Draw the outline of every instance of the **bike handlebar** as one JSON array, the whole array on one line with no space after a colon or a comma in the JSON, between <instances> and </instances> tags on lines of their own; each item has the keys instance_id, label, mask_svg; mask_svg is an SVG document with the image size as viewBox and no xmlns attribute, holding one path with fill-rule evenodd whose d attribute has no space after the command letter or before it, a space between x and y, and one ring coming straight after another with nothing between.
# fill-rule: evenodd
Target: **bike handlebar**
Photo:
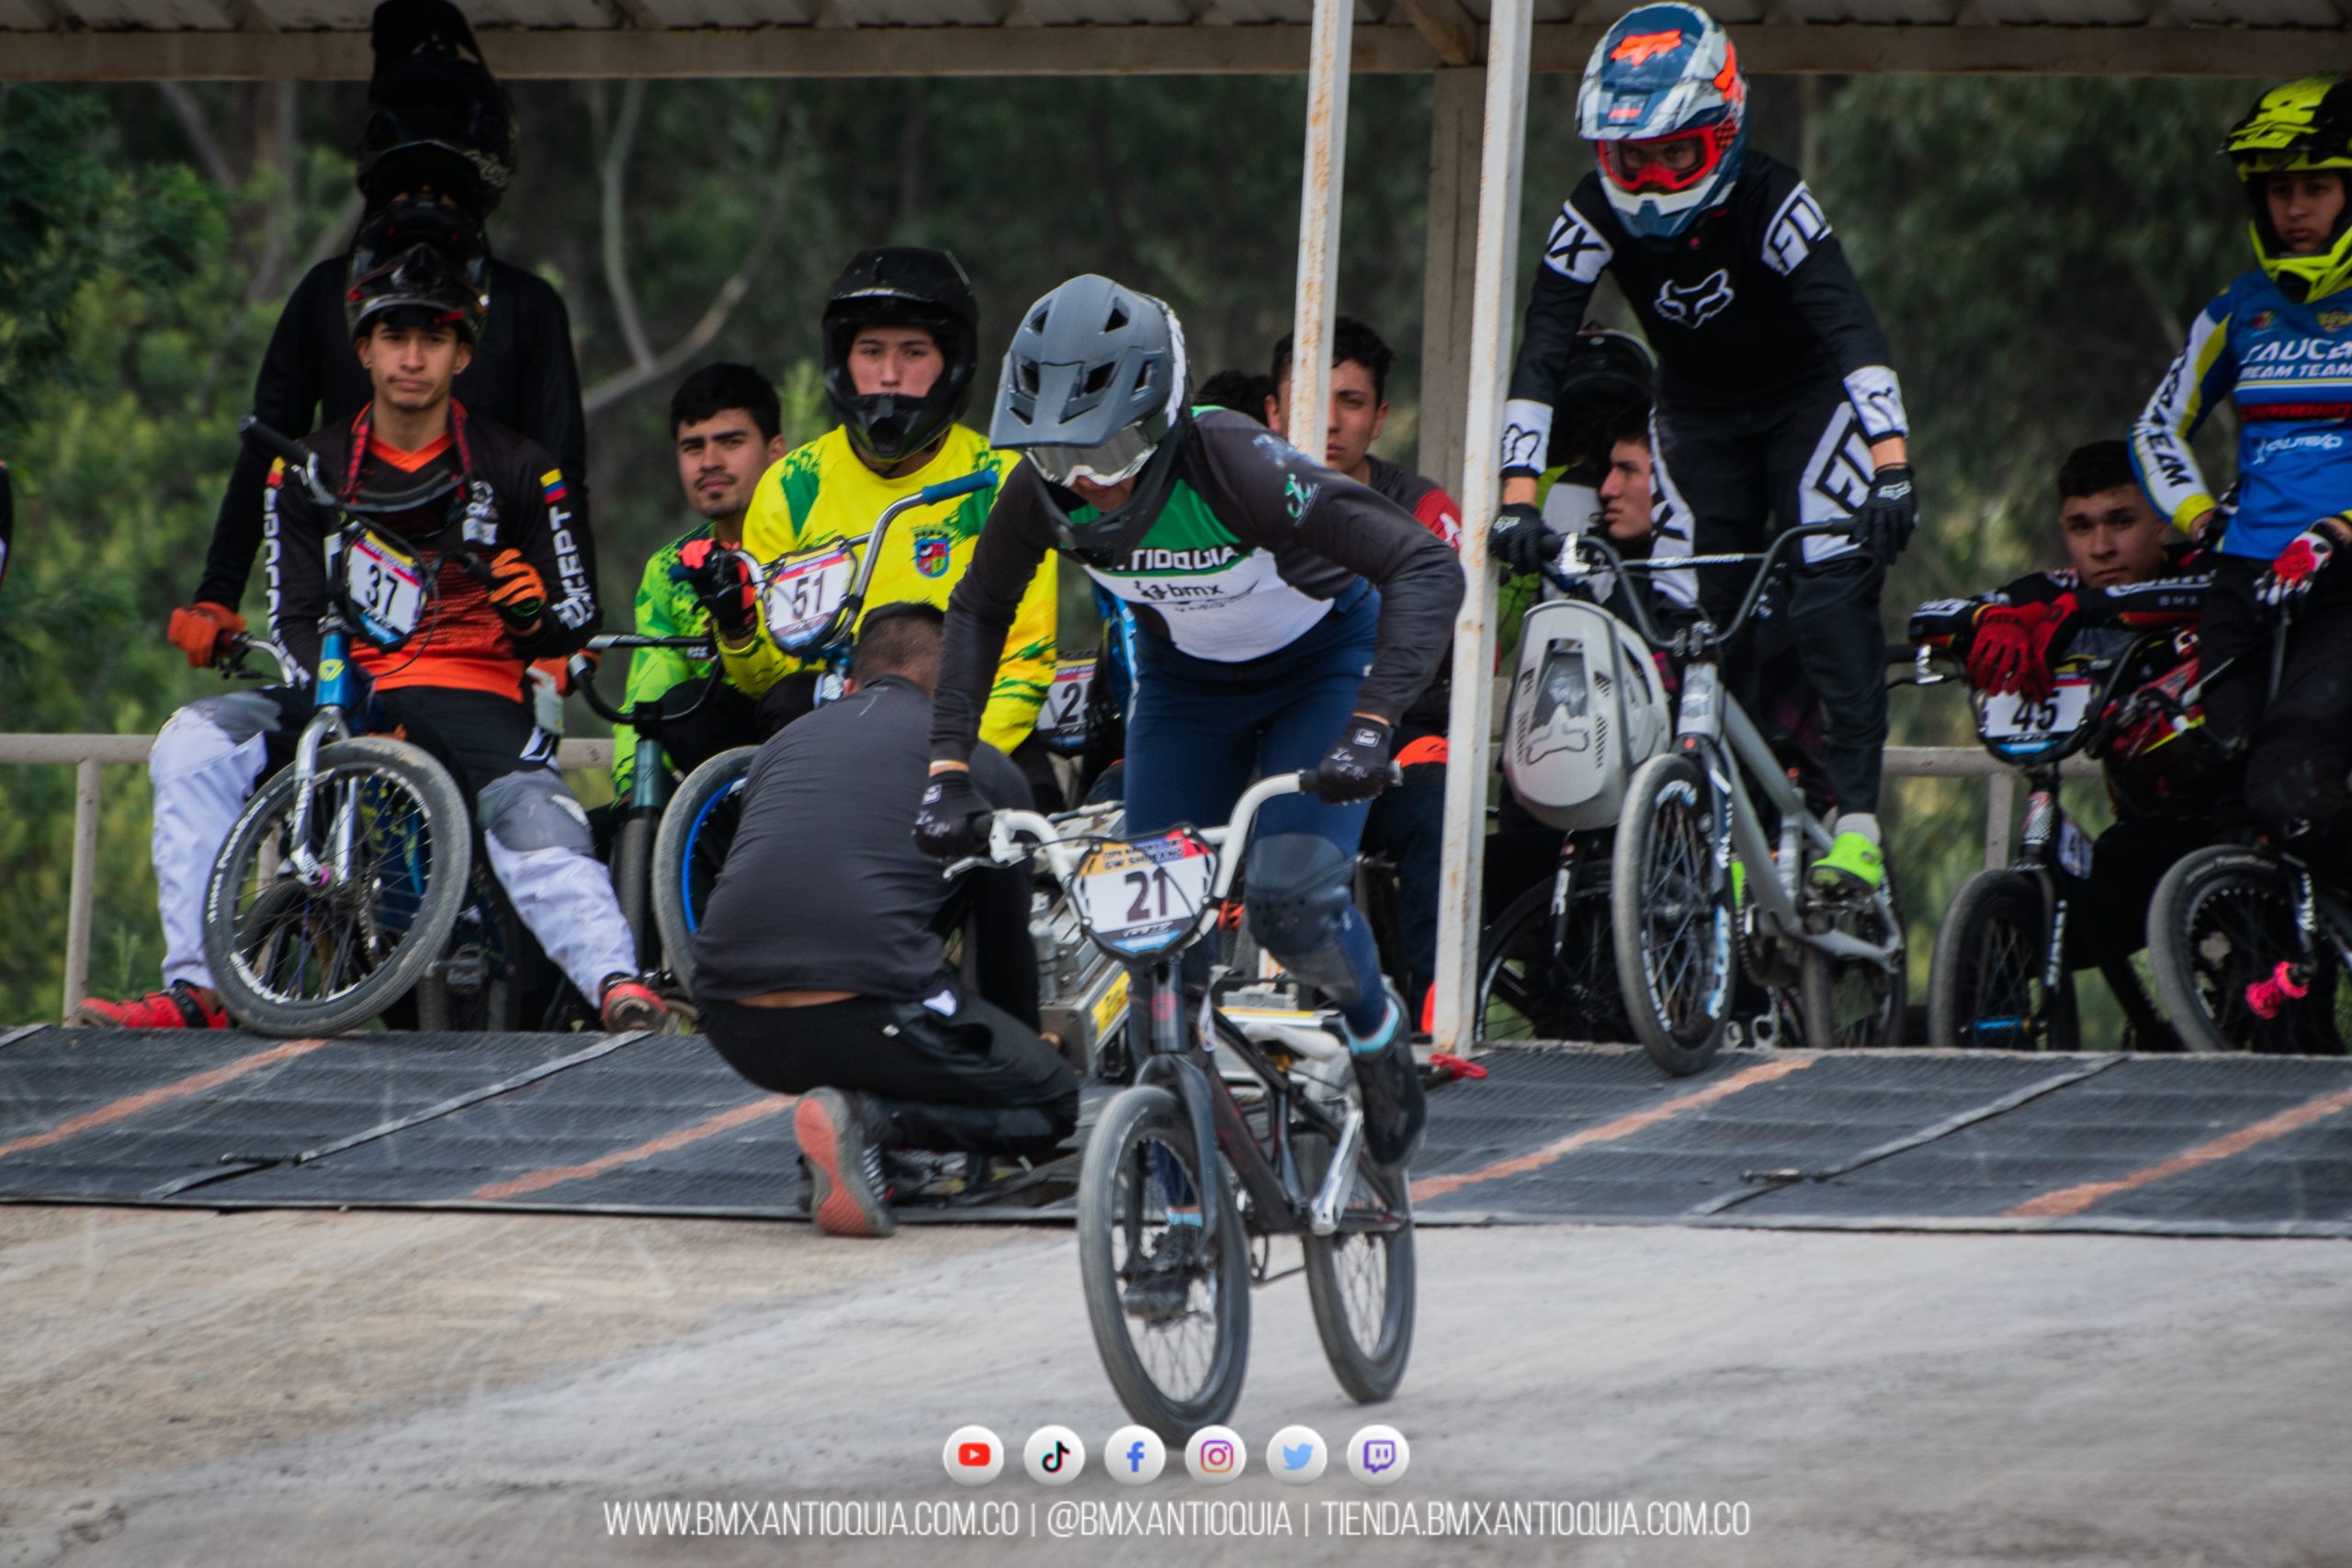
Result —
<instances>
[{"instance_id":1,"label":"bike handlebar","mask_svg":"<svg viewBox=\"0 0 2352 1568\"><path fill-rule=\"evenodd\" d=\"M573 687L593 711L613 725L626 725L659 740L665 726L683 719L698 710L719 678L715 648L710 637L651 637L616 633L593 636L584 650L572 654L565 664ZM690 705L673 711L662 712L660 699L630 708L617 708L603 698L594 682L597 667L588 653L635 649L642 648L678 649L703 660L714 661L712 670L704 677L704 688Z\"/></svg>"},{"instance_id":2,"label":"bike handlebar","mask_svg":"<svg viewBox=\"0 0 2352 1568\"><path fill-rule=\"evenodd\" d=\"M1690 629L1700 634L1708 648L1719 649L1736 638L1757 609L1784 551L1794 542L1820 536L1852 536L1851 518L1782 530L1761 552L1660 558L1626 562L1603 538L1588 532L1566 536L1558 562L1543 569L1545 580L1568 592L1591 570L1579 560L1579 553L1588 550L1597 554L1607 570L1626 573L1661 573L1703 566L1758 563L1741 603L1728 626L1719 631L1703 617ZM1623 596L1637 629L1654 649L1666 647L1670 639L1660 635L1639 594Z\"/></svg>"}]
</instances>

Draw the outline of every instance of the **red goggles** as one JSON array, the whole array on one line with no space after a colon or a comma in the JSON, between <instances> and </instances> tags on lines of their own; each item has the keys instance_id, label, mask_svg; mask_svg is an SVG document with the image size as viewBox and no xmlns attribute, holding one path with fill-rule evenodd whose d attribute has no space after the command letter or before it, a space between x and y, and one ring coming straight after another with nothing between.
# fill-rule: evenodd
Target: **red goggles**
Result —
<instances>
[{"instance_id":1,"label":"red goggles","mask_svg":"<svg viewBox=\"0 0 2352 1568\"><path fill-rule=\"evenodd\" d=\"M1619 188L1630 192L1679 193L1695 186L1717 170L1736 136L1736 121L1726 118L1711 125L1668 136L1649 139L1597 142L1600 165Z\"/></svg>"}]
</instances>

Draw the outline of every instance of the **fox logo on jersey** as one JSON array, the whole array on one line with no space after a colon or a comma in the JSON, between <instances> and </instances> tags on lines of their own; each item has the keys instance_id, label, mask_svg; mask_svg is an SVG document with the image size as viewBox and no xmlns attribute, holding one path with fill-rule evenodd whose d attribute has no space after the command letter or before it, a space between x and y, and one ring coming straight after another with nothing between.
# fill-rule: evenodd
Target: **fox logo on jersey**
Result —
<instances>
[{"instance_id":1,"label":"fox logo on jersey","mask_svg":"<svg viewBox=\"0 0 2352 1568\"><path fill-rule=\"evenodd\" d=\"M1718 268L1699 283L1684 288L1668 280L1663 281L1655 306L1664 319L1694 330L1730 306L1736 295L1730 285L1727 269Z\"/></svg>"}]
</instances>

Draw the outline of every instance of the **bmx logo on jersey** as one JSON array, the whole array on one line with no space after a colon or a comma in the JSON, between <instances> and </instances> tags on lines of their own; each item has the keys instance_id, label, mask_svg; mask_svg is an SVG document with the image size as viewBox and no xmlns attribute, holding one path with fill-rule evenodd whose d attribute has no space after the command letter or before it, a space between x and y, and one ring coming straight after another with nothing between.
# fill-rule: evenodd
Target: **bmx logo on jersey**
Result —
<instances>
[{"instance_id":1,"label":"bmx logo on jersey","mask_svg":"<svg viewBox=\"0 0 2352 1568\"><path fill-rule=\"evenodd\" d=\"M936 579L944 576L950 569L954 541L952 536L944 532L922 531L915 534L913 539L913 558L916 570L923 577Z\"/></svg>"},{"instance_id":2,"label":"bmx logo on jersey","mask_svg":"<svg viewBox=\"0 0 2352 1568\"><path fill-rule=\"evenodd\" d=\"M1655 307L1664 319L1690 329L1697 329L1729 307L1736 297L1725 268L1718 268L1696 285L1681 287L1669 280L1662 281Z\"/></svg>"},{"instance_id":3,"label":"bmx logo on jersey","mask_svg":"<svg viewBox=\"0 0 2352 1568\"><path fill-rule=\"evenodd\" d=\"M1767 229L1761 258L1777 274L1786 277L1808 258L1815 245L1830 235L1832 229L1822 209L1806 186L1801 181L1787 197Z\"/></svg>"}]
</instances>

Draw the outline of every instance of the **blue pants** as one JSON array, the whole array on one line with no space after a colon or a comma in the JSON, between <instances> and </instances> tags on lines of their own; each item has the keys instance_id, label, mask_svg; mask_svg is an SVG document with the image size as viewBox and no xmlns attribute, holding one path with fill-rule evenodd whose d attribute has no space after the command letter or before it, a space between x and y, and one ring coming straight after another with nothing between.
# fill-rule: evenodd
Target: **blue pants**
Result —
<instances>
[{"instance_id":1,"label":"blue pants","mask_svg":"<svg viewBox=\"0 0 2352 1568\"><path fill-rule=\"evenodd\" d=\"M1253 777L1316 768L1340 735L1372 661L1378 615L1378 595L1363 588L1342 599L1317 626L1281 650L1248 663L1227 664L1194 658L1146 633L1138 633L1136 704L1129 720L1125 774L1128 828L1139 835L1180 825L1222 826ZM1253 836L1304 832L1325 838L1351 858L1363 828L1369 804L1335 805L1301 794L1274 799L1259 815ZM1357 980L1357 1000L1345 1010L1350 1026L1363 1036L1379 1028L1386 1005L1374 942L1361 914L1351 909L1340 935L1341 949Z\"/></svg>"}]
</instances>

